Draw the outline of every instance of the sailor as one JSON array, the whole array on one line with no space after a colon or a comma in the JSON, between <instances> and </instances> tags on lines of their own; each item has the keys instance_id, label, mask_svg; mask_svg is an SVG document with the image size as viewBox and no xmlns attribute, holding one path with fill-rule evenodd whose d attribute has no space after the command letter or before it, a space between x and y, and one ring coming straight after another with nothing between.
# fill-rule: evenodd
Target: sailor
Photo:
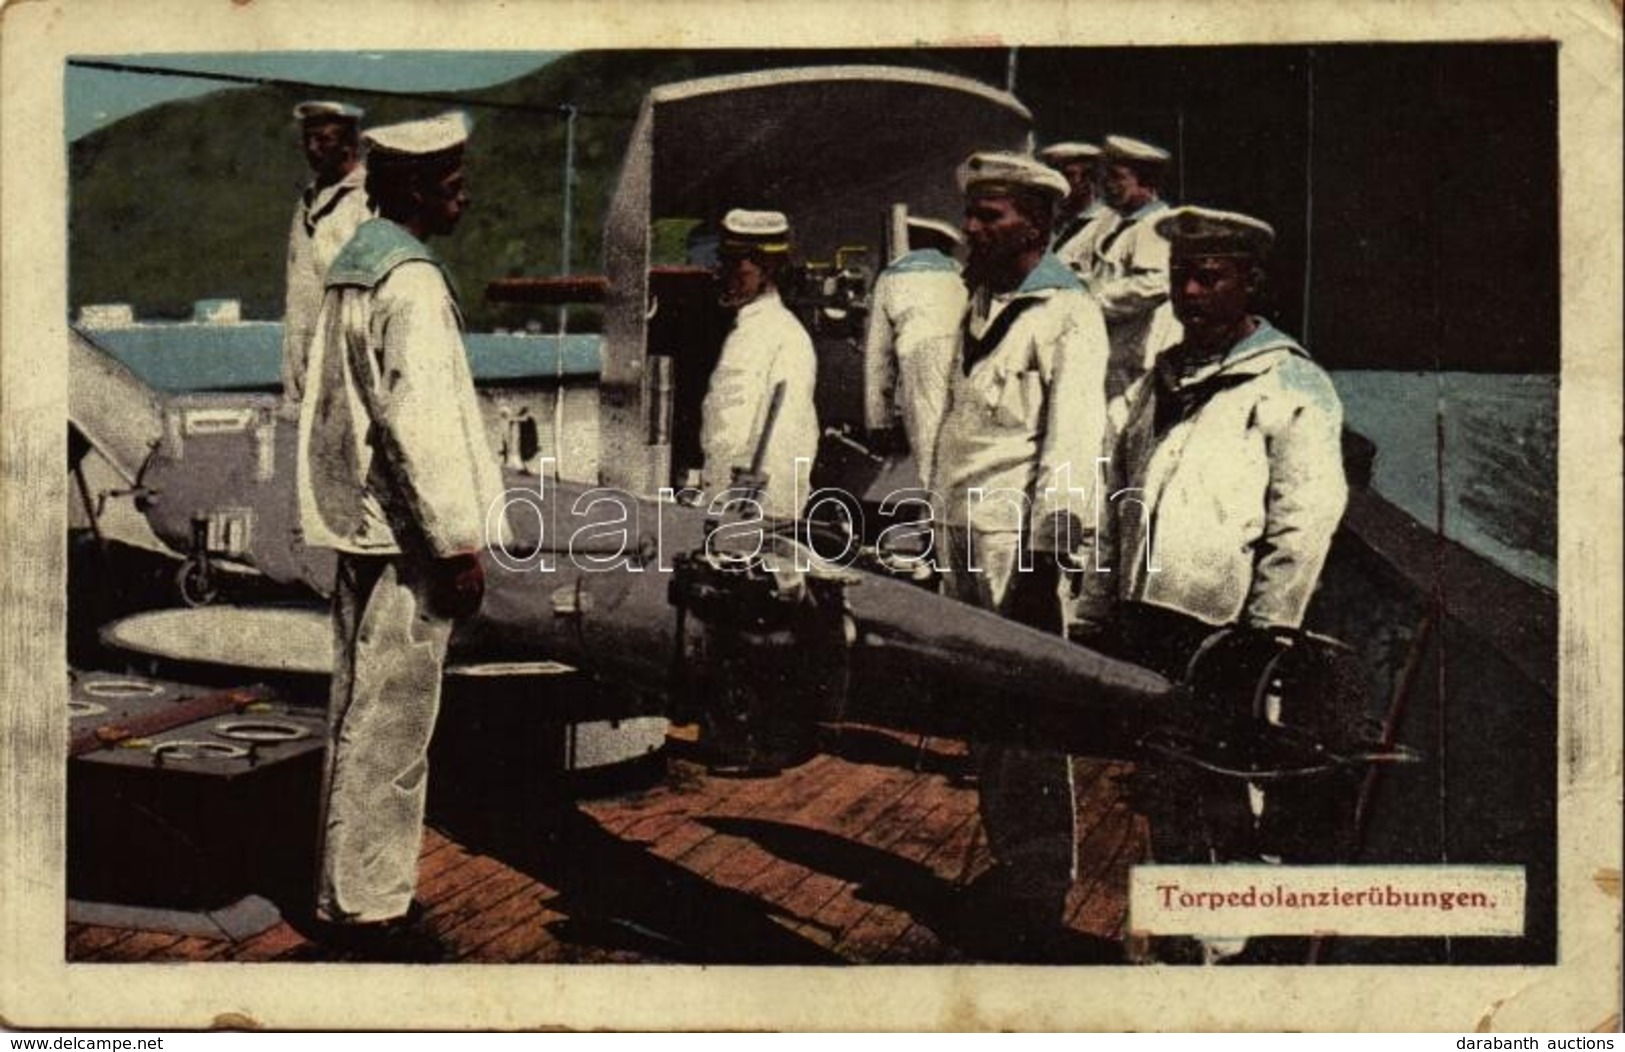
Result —
<instances>
[{"instance_id":1,"label":"sailor","mask_svg":"<svg viewBox=\"0 0 1625 1052\"><path fill-rule=\"evenodd\" d=\"M359 123L363 110L345 103L330 101L305 101L294 107L294 117L300 122L302 147L312 174L294 211L288 242L282 366L284 403L292 411L302 396L308 348L323 297L325 272L360 224L372 216L365 191L366 169L362 162Z\"/></svg>"},{"instance_id":2,"label":"sailor","mask_svg":"<svg viewBox=\"0 0 1625 1052\"><path fill-rule=\"evenodd\" d=\"M975 153L957 171L965 200L966 274L970 304L937 450L935 473L948 560L945 588L950 596L1047 631L1061 631L1057 568L1070 558L1085 558L1090 540L1082 528L1105 423L1103 379L1108 347L1102 313L1070 270L1048 251L1055 205L1070 189L1060 174L1027 154ZM1045 939L1059 930L1076 863L1070 761L1060 752L979 744L974 750L979 776L981 818L996 865L974 885L969 900L988 922L1005 927L1015 942L1006 952L1042 958Z\"/></svg>"},{"instance_id":3,"label":"sailor","mask_svg":"<svg viewBox=\"0 0 1625 1052\"><path fill-rule=\"evenodd\" d=\"M790 257L790 228L787 218L780 212L733 209L724 217L719 248L720 305L738 312L711 376L702 406L701 447L703 452L702 487L709 500L730 491L751 491L765 516L794 517L800 511L795 502L797 461L804 460L808 472L817 451L819 432L814 403L816 360L810 336L780 299L778 288Z\"/></svg>"},{"instance_id":4,"label":"sailor","mask_svg":"<svg viewBox=\"0 0 1625 1052\"><path fill-rule=\"evenodd\" d=\"M957 228L941 220L911 216L906 221L909 249L889 264L877 278L873 287L865 347L865 425L872 435L886 432L900 416L909 449L914 452L921 488L932 488L935 446L946 406L947 394L968 297L954 253L964 242Z\"/></svg>"},{"instance_id":5,"label":"sailor","mask_svg":"<svg viewBox=\"0 0 1625 1052\"><path fill-rule=\"evenodd\" d=\"M1147 370L1159 352L1179 340L1178 325L1168 305L1168 244L1155 230L1155 219L1170 206L1161 198L1161 186L1171 155L1163 149L1125 136L1111 135L1105 139L1103 184L1107 203L1118 217L1096 246L1088 284L1106 317L1113 352L1106 379L1108 401L1118 397Z\"/></svg>"},{"instance_id":6,"label":"sailor","mask_svg":"<svg viewBox=\"0 0 1625 1052\"><path fill-rule=\"evenodd\" d=\"M1039 149L1037 156L1064 176L1070 187L1069 194L1060 202L1051 250L1076 273L1087 275L1092 272L1095 248L1117 223L1118 215L1101 200L1097 194L1101 149L1094 144L1079 142L1058 142Z\"/></svg>"},{"instance_id":7,"label":"sailor","mask_svg":"<svg viewBox=\"0 0 1625 1052\"><path fill-rule=\"evenodd\" d=\"M380 214L362 225L329 267L300 418L297 490L306 542L340 552L333 604L335 643L324 785L317 915L329 936L383 957L434 952L410 920L421 843L428 747L439 704L442 667L454 620L477 613L485 587L479 554L487 545L488 512L501 498L499 462L486 440L461 334L461 317L450 275L425 242L452 233L468 204L462 159L470 125L461 112L369 130L368 191Z\"/></svg>"},{"instance_id":8,"label":"sailor","mask_svg":"<svg viewBox=\"0 0 1625 1052\"><path fill-rule=\"evenodd\" d=\"M1188 206L1164 214L1155 224L1157 235L1171 243L1171 296L1185 338L1162 354L1128 399L1129 417L1112 444L1099 544L1099 572L1085 572L1073 639L1181 679L1196 649L1221 626L1292 630L1301 626L1348 496L1340 448L1341 407L1331 382L1300 344L1248 310L1273 241L1273 230L1260 219ZM1213 856L1213 832L1197 816L1221 814L1226 808L1202 798L1179 768L1153 771L1137 793L1149 812L1154 860L1165 863L1208 862ZM1209 959L1222 954L1221 942L1207 945ZM1245 816L1247 802L1229 806ZM1262 790L1250 802L1262 807Z\"/></svg>"}]
</instances>

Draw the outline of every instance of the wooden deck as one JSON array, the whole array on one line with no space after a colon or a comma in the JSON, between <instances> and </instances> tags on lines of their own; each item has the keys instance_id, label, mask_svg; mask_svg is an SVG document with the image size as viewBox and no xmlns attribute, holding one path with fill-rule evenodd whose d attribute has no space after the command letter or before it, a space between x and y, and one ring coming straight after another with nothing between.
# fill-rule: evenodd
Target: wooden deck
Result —
<instances>
[{"instance_id":1,"label":"wooden deck","mask_svg":"<svg viewBox=\"0 0 1625 1052\"><path fill-rule=\"evenodd\" d=\"M830 751L773 779L714 778L684 756L686 742L674 741L657 783L602 799L525 805L499 822L479 819L492 809L459 805L446 781L431 780L431 814L421 858L418 897L426 908L425 923L465 962L911 963L997 959L961 937L963 918L954 891L988 864L963 744L935 739L925 744L870 727L842 727ZM1068 905L1072 942L1060 947L1060 960L1094 962L1115 947L1125 917L1127 870L1143 851L1144 829L1119 796L1124 765L1078 762L1080 876ZM78 924L67 927L67 959L76 962L341 960L285 922L238 941Z\"/></svg>"}]
</instances>

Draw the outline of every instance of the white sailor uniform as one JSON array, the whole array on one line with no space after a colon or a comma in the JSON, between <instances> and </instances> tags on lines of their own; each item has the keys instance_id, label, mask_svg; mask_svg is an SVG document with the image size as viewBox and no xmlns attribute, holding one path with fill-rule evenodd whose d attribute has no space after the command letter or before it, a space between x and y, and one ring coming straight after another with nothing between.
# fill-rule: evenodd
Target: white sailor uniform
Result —
<instances>
[{"instance_id":1,"label":"white sailor uniform","mask_svg":"<svg viewBox=\"0 0 1625 1052\"><path fill-rule=\"evenodd\" d=\"M500 531L501 471L485 435L461 336L461 320L447 276L428 248L390 220L377 218L363 224L330 268L301 409L297 489L305 542L341 552L334 602L335 660L323 794L322 859L317 908L327 919L358 922L392 919L406 914L415 886L427 777L427 749L438 709L442 668L453 622L434 608L427 574L434 559L482 550Z\"/></svg>"},{"instance_id":2,"label":"white sailor uniform","mask_svg":"<svg viewBox=\"0 0 1625 1052\"><path fill-rule=\"evenodd\" d=\"M285 403L297 403L303 395L307 355L325 290L324 282L328 268L359 226L373 215L365 192L366 168L359 164L337 182L324 188L307 187L295 209L290 228L286 266L286 290L283 337L282 376Z\"/></svg>"},{"instance_id":3,"label":"white sailor uniform","mask_svg":"<svg viewBox=\"0 0 1625 1052\"><path fill-rule=\"evenodd\" d=\"M817 365L811 338L773 289L741 307L712 374L702 406L701 446L704 456L702 486L710 500L730 488L735 469L750 469L764 434L775 389L781 382L785 388L760 465L768 483L758 498L764 515L793 518L800 510L794 497L797 459L804 460L809 473L820 435L814 401Z\"/></svg>"},{"instance_id":4,"label":"white sailor uniform","mask_svg":"<svg viewBox=\"0 0 1625 1052\"><path fill-rule=\"evenodd\" d=\"M870 430L890 426L895 411L900 417L917 465L921 487L931 488L936 444L944 413L967 302L967 292L956 261L936 249L916 249L893 261L876 280L872 293L865 349L865 423Z\"/></svg>"}]
</instances>

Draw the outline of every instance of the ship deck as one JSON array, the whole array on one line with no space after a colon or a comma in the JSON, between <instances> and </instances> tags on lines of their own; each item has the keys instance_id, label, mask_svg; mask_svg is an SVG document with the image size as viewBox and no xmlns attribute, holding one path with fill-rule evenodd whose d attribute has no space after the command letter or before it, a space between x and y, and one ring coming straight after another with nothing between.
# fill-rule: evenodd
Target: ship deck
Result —
<instances>
[{"instance_id":1,"label":"ship deck","mask_svg":"<svg viewBox=\"0 0 1625 1052\"><path fill-rule=\"evenodd\" d=\"M692 742L677 733L642 782L608 795L513 802L505 809L458 792L454 780L431 776L430 816L421 854L418 896L426 924L462 963L943 963L1000 959L983 935L972 939L958 888L988 865L965 745L948 739L921 740L866 726L846 724L815 759L772 778L714 777L693 759ZM1121 798L1123 764L1077 761L1080 874L1068 904L1069 931L1052 952L1055 960L1083 963L1113 959L1125 923L1127 868L1142 856L1145 828ZM150 930L133 911L130 923L68 923L66 953L70 962L312 961L345 959L284 919L244 937Z\"/></svg>"}]
</instances>

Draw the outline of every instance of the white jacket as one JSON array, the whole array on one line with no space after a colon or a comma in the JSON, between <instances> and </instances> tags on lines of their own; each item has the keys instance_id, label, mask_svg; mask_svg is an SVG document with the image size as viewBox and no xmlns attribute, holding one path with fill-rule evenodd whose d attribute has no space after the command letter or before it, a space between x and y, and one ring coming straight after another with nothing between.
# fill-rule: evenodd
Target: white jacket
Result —
<instances>
[{"instance_id":1,"label":"white jacket","mask_svg":"<svg viewBox=\"0 0 1625 1052\"><path fill-rule=\"evenodd\" d=\"M937 445L935 490L945 504L938 518L948 525L986 532L1011 532L1037 526L1054 511L1070 511L1087 527L1096 460L1101 451L1106 422L1103 382L1108 346L1100 310L1065 265L1049 254L1014 293L973 305L950 389L950 404ZM1074 548L1087 544L1087 538L1074 538ZM977 358L978 344L988 353Z\"/></svg>"},{"instance_id":2,"label":"white jacket","mask_svg":"<svg viewBox=\"0 0 1625 1052\"><path fill-rule=\"evenodd\" d=\"M1295 342L1259 318L1257 330L1217 361L1191 363L1182 346L1170 349L1130 398L1130 416L1114 443L1100 525L1099 564L1083 572L1080 618L1096 628L1106 623L1117 600L1130 600L1175 610L1213 625L1300 626L1346 503L1347 491L1341 456L1341 406L1330 379ZM1164 417L1162 434L1157 429L1159 410Z\"/></svg>"},{"instance_id":3,"label":"white jacket","mask_svg":"<svg viewBox=\"0 0 1625 1052\"><path fill-rule=\"evenodd\" d=\"M396 554L406 545L435 557L477 551L498 539L487 534L487 519L503 493L499 462L487 441L461 335L461 318L445 273L428 249L395 223L379 217L363 225L332 266L310 358L306 396L301 404L296 488L305 543L361 554ZM493 531L505 528L500 510L493 515Z\"/></svg>"},{"instance_id":4,"label":"white jacket","mask_svg":"<svg viewBox=\"0 0 1625 1052\"><path fill-rule=\"evenodd\" d=\"M702 486L710 500L731 487L734 469L750 469L763 433L775 385L784 382L784 394L761 465L769 483L758 499L765 515L790 518L799 513L795 498L795 460L805 458L809 469L816 454L820 435L814 403L817 363L810 336L772 290L741 308L711 376L702 408L701 445L703 453Z\"/></svg>"},{"instance_id":5,"label":"white jacket","mask_svg":"<svg viewBox=\"0 0 1625 1052\"><path fill-rule=\"evenodd\" d=\"M365 193L366 168L359 164L338 182L325 188L308 187L302 195L291 222L287 253L282 372L284 401L297 402L302 397L308 350L324 295L324 283L328 268L361 224L372 216Z\"/></svg>"},{"instance_id":6,"label":"white jacket","mask_svg":"<svg viewBox=\"0 0 1625 1052\"><path fill-rule=\"evenodd\" d=\"M1118 225L1120 218L1116 212L1099 201L1095 201L1076 219L1056 231L1052 252L1087 283L1093 276L1096 252L1100 243Z\"/></svg>"},{"instance_id":7,"label":"white jacket","mask_svg":"<svg viewBox=\"0 0 1625 1052\"><path fill-rule=\"evenodd\" d=\"M1102 235L1096 246L1094 263L1088 284L1106 318L1112 351L1106 379L1107 400L1120 396L1149 369L1159 353L1181 340L1183 332L1169 305L1170 244L1153 227L1169 205L1160 200L1152 200L1128 216L1122 216Z\"/></svg>"},{"instance_id":8,"label":"white jacket","mask_svg":"<svg viewBox=\"0 0 1625 1052\"><path fill-rule=\"evenodd\" d=\"M922 487L931 486L935 445L946 408L949 385L968 297L957 262L937 250L915 250L902 256L883 271L873 286L865 347L865 423L870 430L890 426L895 413L900 414L917 466Z\"/></svg>"}]
</instances>

